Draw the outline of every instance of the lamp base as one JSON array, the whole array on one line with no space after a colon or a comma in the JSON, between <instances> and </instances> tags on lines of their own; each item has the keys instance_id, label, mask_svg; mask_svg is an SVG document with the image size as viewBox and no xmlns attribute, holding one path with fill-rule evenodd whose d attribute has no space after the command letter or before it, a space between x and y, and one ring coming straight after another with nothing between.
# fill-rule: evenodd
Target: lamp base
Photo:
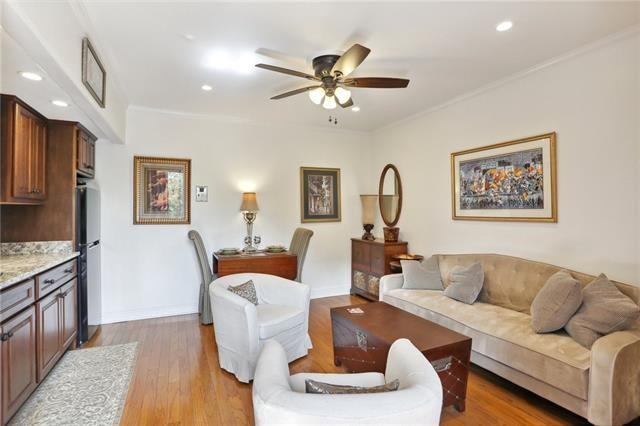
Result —
<instances>
[{"instance_id":1,"label":"lamp base","mask_svg":"<svg viewBox=\"0 0 640 426\"><path fill-rule=\"evenodd\" d=\"M385 227L383 228L384 238L385 242L397 242L399 239L399 228L397 227Z\"/></svg>"},{"instance_id":2,"label":"lamp base","mask_svg":"<svg viewBox=\"0 0 640 426\"><path fill-rule=\"evenodd\" d=\"M371 231L374 227L374 225L372 224L364 224L363 227L365 231L366 232L362 235L362 239L365 240L371 241L375 240L375 236L371 233Z\"/></svg>"}]
</instances>

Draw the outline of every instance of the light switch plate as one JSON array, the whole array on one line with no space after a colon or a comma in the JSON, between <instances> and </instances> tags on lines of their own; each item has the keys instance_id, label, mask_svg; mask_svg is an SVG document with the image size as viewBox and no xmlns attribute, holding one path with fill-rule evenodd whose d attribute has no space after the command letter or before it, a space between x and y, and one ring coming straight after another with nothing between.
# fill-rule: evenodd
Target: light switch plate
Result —
<instances>
[{"instance_id":1,"label":"light switch plate","mask_svg":"<svg viewBox=\"0 0 640 426\"><path fill-rule=\"evenodd\" d=\"M195 189L195 194L196 194L195 198L196 202L208 202L208 187L206 186L196 186Z\"/></svg>"}]
</instances>

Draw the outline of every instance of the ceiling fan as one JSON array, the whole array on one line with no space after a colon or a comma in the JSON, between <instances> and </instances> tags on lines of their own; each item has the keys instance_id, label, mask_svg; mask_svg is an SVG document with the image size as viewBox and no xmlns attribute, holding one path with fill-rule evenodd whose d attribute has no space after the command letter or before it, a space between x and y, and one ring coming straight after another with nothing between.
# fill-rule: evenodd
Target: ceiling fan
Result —
<instances>
[{"instance_id":1,"label":"ceiling fan","mask_svg":"<svg viewBox=\"0 0 640 426\"><path fill-rule=\"evenodd\" d=\"M382 77L363 77L347 78L364 60L371 50L359 44L355 44L342 55L322 55L313 59L312 64L314 71L314 75L267 64L255 64L256 67L302 78L319 83L314 85L305 87L287 92L271 97L272 101L303 93L308 92L311 101L328 109L334 109L338 105L344 108L354 105L349 88L353 87L360 88L405 88L409 83L408 79Z\"/></svg>"}]
</instances>

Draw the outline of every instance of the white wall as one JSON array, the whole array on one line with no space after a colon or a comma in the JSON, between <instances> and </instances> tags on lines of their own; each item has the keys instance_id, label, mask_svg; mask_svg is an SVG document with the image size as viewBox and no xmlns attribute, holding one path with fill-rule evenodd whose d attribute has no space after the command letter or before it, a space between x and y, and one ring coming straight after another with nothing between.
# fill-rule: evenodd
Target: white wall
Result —
<instances>
[{"instance_id":1,"label":"white wall","mask_svg":"<svg viewBox=\"0 0 640 426\"><path fill-rule=\"evenodd\" d=\"M495 252L544 261L590 273L605 272L612 278L635 284L640 284L639 213L639 177L638 167L640 136L638 132L639 102L638 77L640 36L634 35L557 63L472 97L381 130L373 136L375 164L380 168L389 161L399 167L405 193L403 211L399 224L402 237L409 241L410 251L425 254L438 253ZM557 131L558 191L559 223L552 224L455 221L451 220L450 153L461 150L543 133Z\"/></svg>"},{"instance_id":2,"label":"white wall","mask_svg":"<svg viewBox=\"0 0 640 426\"><path fill-rule=\"evenodd\" d=\"M263 245L277 243L288 244L295 228L300 226L299 166L337 167L341 169L342 197L342 222L335 223L302 224L314 231L302 280L312 285L312 297L348 293L350 282L350 238L361 233L359 195L363 177L367 175L368 161L362 161L363 154L368 159L368 138L363 134L311 128L285 128L223 122L214 119L130 108L127 117L126 145L102 143L97 145L97 176L102 196L102 263L103 321L108 322L196 312L200 278L193 246L187 235L187 230L196 229L201 233L208 251L223 247L241 246L246 228L239 212L243 184L254 182L260 209L253 231L262 235ZM192 158L192 192L195 185L209 185L209 203L197 203L192 199L191 225L132 225L132 180L134 155Z\"/></svg>"}]
</instances>

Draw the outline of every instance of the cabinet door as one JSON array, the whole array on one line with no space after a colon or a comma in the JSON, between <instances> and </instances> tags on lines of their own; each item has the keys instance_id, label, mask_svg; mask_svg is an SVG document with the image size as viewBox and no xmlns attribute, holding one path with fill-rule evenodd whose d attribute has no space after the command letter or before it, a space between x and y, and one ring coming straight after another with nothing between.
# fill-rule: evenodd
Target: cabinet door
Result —
<instances>
[{"instance_id":1,"label":"cabinet door","mask_svg":"<svg viewBox=\"0 0 640 426\"><path fill-rule=\"evenodd\" d=\"M371 273L376 275L381 276L385 275L386 269L386 265L385 246L381 245L376 245L371 248L371 253L370 260L371 258L370 269Z\"/></svg>"},{"instance_id":2,"label":"cabinet door","mask_svg":"<svg viewBox=\"0 0 640 426\"><path fill-rule=\"evenodd\" d=\"M19 104L15 104L15 117L13 139L13 161L12 168L13 172L12 181L12 195L16 198L31 198L33 194L33 186L31 181L32 167L32 149L31 145L32 135L32 130L34 118L31 113Z\"/></svg>"},{"instance_id":3,"label":"cabinet door","mask_svg":"<svg viewBox=\"0 0 640 426\"><path fill-rule=\"evenodd\" d=\"M4 425L37 386L36 367L36 309L32 306L0 325L0 368L3 423Z\"/></svg>"},{"instance_id":4,"label":"cabinet door","mask_svg":"<svg viewBox=\"0 0 640 426\"><path fill-rule=\"evenodd\" d=\"M61 347L61 310L62 300L59 296L61 291L57 290L41 300L36 305L36 310L38 318L38 326L37 330L38 344L38 380L42 380L53 366L59 358L62 352Z\"/></svg>"},{"instance_id":5,"label":"cabinet door","mask_svg":"<svg viewBox=\"0 0 640 426\"><path fill-rule=\"evenodd\" d=\"M368 272L370 268L370 259L371 249L370 244L364 242L356 241L352 241L352 268L361 270L362 271Z\"/></svg>"},{"instance_id":6,"label":"cabinet door","mask_svg":"<svg viewBox=\"0 0 640 426\"><path fill-rule=\"evenodd\" d=\"M31 166L32 198L42 200L46 199L46 156L47 128L45 123L34 117L32 121L31 132Z\"/></svg>"},{"instance_id":7,"label":"cabinet door","mask_svg":"<svg viewBox=\"0 0 640 426\"><path fill-rule=\"evenodd\" d=\"M81 174L87 176L93 176L95 168L95 142L87 133L80 129L77 132L76 145L77 143L77 171Z\"/></svg>"},{"instance_id":8,"label":"cabinet door","mask_svg":"<svg viewBox=\"0 0 640 426\"><path fill-rule=\"evenodd\" d=\"M77 328L77 278L72 280L61 288L60 298L62 302L61 312L62 316L61 320L62 338L62 348L64 349L73 342L76 336Z\"/></svg>"}]
</instances>

